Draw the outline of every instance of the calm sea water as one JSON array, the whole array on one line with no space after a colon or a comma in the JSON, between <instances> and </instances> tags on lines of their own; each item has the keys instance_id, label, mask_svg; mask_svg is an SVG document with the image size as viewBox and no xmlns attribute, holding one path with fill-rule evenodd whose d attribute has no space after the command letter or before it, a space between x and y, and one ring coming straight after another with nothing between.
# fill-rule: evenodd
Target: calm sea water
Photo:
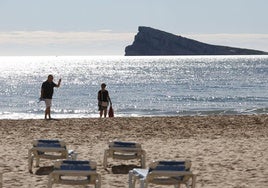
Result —
<instances>
[{"instance_id":1,"label":"calm sea water","mask_svg":"<svg viewBox=\"0 0 268 188\"><path fill-rule=\"evenodd\" d=\"M116 116L172 116L195 115L226 114L268 114L268 56L198 56L138 57L111 56L103 57L89 57L85 56L61 57L0 57L0 119L20 119L43 118L45 105L43 102L37 103L40 95L40 89L42 82L46 80L48 74L53 74L55 82L62 77L62 86L55 90L52 111L52 117L57 118L88 117L98 117L97 94L101 83L105 82L111 97Z\"/></svg>"}]
</instances>

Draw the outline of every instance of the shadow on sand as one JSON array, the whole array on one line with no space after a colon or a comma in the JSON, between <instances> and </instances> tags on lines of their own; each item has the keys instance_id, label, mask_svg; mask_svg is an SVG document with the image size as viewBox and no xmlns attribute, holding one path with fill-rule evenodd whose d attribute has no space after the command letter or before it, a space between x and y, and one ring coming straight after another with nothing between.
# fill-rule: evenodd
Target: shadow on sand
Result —
<instances>
[{"instance_id":1,"label":"shadow on sand","mask_svg":"<svg viewBox=\"0 0 268 188\"><path fill-rule=\"evenodd\" d=\"M117 166L112 166L112 173L115 174L128 174L130 170L132 170L134 168L141 168L141 166L133 165L119 165Z\"/></svg>"},{"instance_id":2,"label":"shadow on sand","mask_svg":"<svg viewBox=\"0 0 268 188\"><path fill-rule=\"evenodd\" d=\"M37 175L49 175L53 170L54 166L44 166L46 167L41 167L34 173Z\"/></svg>"}]
</instances>

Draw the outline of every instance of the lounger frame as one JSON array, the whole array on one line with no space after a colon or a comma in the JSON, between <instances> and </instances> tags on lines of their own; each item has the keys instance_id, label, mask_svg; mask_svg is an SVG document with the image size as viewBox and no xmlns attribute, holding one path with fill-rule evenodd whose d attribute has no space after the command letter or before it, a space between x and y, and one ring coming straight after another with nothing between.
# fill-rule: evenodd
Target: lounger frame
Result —
<instances>
[{"instance_id":1,"label":"lounger frame","mask_svg":"<svg viewBox=\"0 0 268 188\"><path fill-rule=\"evenodd\" d=\"M96 172L96 166L97 166L96 162L90 161L69 161L67 160L61 161L57 160L54 166L54 171L49 174L48 187L48 188L52 188L53 184L77 185L86 185L90 184L95 186L95 188L101 188L101 175ZM66 180L65 177L69 177ZM82 176L84 178L82 179L81 179ZM80 178L79 180L78 177L80 177ZM65 168L62 167L64 166Z\"/></svg>"},{"instance_id":2,"label":"lounger frame","mask_svg":"<svg viewBox=\"0 0 268 188\"><path fill-rule=\"evenodd\" d=\"M28 169L31 174L32 172L32 168L34 159L36 159L36 167L39 167L40 161L41 158L46 159L52 160L63 159L71 158L74 159L76 158L76 155L73 150L68 150L67 151L65 142L57 140L34 140L32 144L33 144L33 146L28 152Z\"/></svg>"},{"instance_id":3,"label":"lounger frame","mask_svg":"<svg viewBox=\"0 0 268 188\"><path fill-rule=\"evenodd\" d=\"M136 159L140 160L141 167L144 168L146 167L145 163L146 159L146 154L145 150L142 149L140 144L139 143L131 142L127 142L115 141L113 142L109 142L108 147L109 145L109 149L106 149L104 153L103 165L105 169L107 168L108 158L123 160L129 160Z\"/></svg>"},{"instance_id":4,"label":"lounger frame","mask_svg":"<svg viewBox=\"0 0 268 188\"><path fill-rule=\"evenodd\" d=\"M148 169L144 169L134 168L133 170L129 171L129 188L135 188L137 180L140 184L140 188L145 188L149 187L149 184L166 185L174 185L175 188L180 188L180 187L183 183L187 188L192 187L190 188L195 188L196 184L196 175L191 172L190 170L191 162L189 161L167 161L169 164L169 162L176 163L181 163L181 165L182 169L178 168L176 171L174 167L170 169L170 165L167 169L164 164L159 164L159 160L150 164L150 168Z\"/></svg>"}]
</instances>

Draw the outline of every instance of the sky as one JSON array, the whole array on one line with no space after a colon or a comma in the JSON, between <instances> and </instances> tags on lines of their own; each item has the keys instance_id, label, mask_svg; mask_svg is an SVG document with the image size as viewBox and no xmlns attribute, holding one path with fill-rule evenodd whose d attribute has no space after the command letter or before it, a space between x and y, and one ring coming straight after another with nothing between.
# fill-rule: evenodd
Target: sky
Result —
<instances>
[{"instance_id":1,"label":"sky","mask_svg":"<svg viewBox=\"0 0 268 188\"><path fill-rule=\"evenodd\" d=\"M0 0L0 56L41 55L56 55L60 56L71 55L124 55L126 46L132 44L140 26L146 26L165 31L174 34L211 44L245 48L260 50L268 52L268 0L147 0Z\"/></svg>"}]
</instances>

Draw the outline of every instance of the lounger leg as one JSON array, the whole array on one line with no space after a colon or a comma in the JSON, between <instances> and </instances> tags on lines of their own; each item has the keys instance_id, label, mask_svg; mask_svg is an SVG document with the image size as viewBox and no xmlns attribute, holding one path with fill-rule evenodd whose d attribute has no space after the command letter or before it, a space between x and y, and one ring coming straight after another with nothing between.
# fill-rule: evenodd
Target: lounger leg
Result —
<instances>
[{"instance_id":1,"label":"lounger leg","mask_svg":"<svg viewBox=\"0 0 268 188\"><path fill-rule=\"evenodd\" d=\"M196 175L193 175L192 180L192 187L190 188L195 188L196 184Z\"/></svg>"},{"instance_id":2,"label":"lounger leg","mask_svg":"<svg viewBox=\"0 0 268 188\"><path fill-rule=\"evenodd\" d=\"M148 184L147 186L147 183L145 179L141 179L140 182L140 188L147 188Z\"/></svg>"},{"instance_id":3,"label":"lounger leg","mask_svg":"<svg viewBox=\"0 0 268 188\"><path fill-rule=\"evenodd\" d=\"M48 188L52 188L53 182L52 183L52 178L53 178L51 174L48 176Z\"/></svg>"},{"instance_id":4,"label":"lounger leg","mask_svg":"<svg viewBox=\"0 0 268 188\"><path fill-rule=\"evenodd\" d=\"M133 177L134 175L133 171L131 171L133 170L129 171L129 188L135 188L135 184L136 180L135 182L135 177Z\"/></svg>"},{"instance_id":5,"label":"lounger leg","mask_svg":"<svg viewBox=\"0 0 268 188\"><path fill-rule=\"evenodd\" d=\"M141 159L141 164L142 168L146 168L146 164L145 163L146 159L145 154L142 154Z\"/></svg>"},{"instance_id":6,"label":"lounger leg","mask_svg":"<svg viewBox=\"0 0 268 188\"><path fill-rule=\"evenodd\" d=\"M97 177L97 182L95 184L95 188L101 188L101 176L99 174Z\"/></svg>"},{"instance_id":7,"label":"lounger leg","mask_svg":"<svg viewBox=\"0 0 268 188\"><path fill-rule=\"evenodd\" d=\"M30 173L32 173L32 169L33 161L32 151L30 149L28 152L28 169Z\"/></svg>"},{"instance_id":8,"label":"lounger leg","mask_svg":"<svg viewBox=\"0 0 268 188\"><path fill-rule=\"evenodd\" d=\"M104 155L104 157L103 164L105 170L107 167L107 160L108 150L105 150Z\"/></svg>"},{"instance_id":9,"label":"lounger leg","mask_svg":"<svg viewBox=\"0 0 268 188\"><path fill-rule=\"evenodd\" d=\"M36 167L39 167L40 161L40 157L38 155L36 158Z\"/></svg>"},{"instance_id":10,"label":"lounger leg","mask_svg":"<svg viewBox=\"0 0 268 188\"><path fill-rule=\"evenodd\" d=\"M0 173L0 188L4 187L3 186L3 175L4 174Z\"/></svg>"}]
</instances>

